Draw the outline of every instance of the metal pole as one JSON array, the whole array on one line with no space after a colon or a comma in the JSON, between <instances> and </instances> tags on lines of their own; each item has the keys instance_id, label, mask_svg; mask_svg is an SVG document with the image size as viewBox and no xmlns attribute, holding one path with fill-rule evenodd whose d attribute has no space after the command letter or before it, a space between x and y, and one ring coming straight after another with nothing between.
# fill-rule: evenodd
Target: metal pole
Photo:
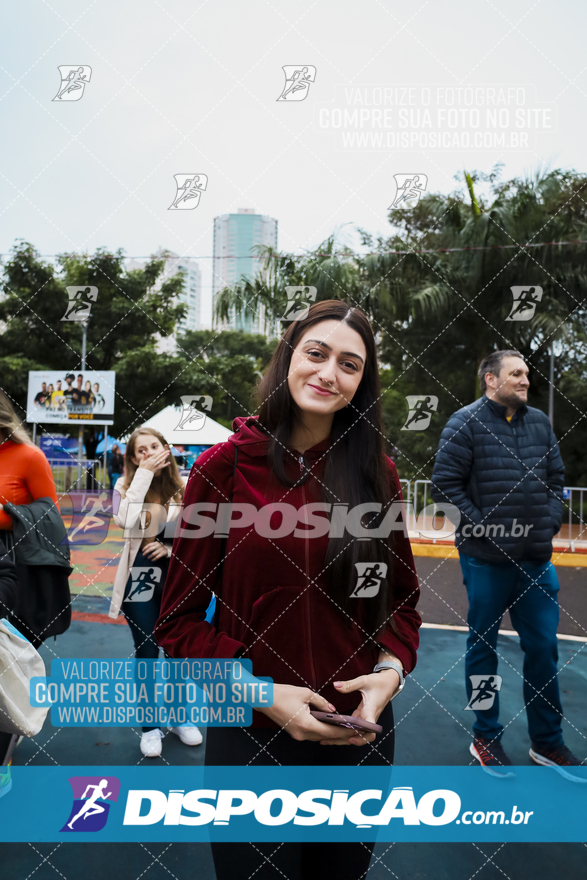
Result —
<instances>
[{"instance_id":1,"label":"metal pole","mask_svg":"<svg viewBox=\"0 0 587 880\"><path fill-rule=\"evenodd\" d=\"M550 349L550 364L549 387L549 394L548 415L552 428L554 425L554 403L553 399L554 377L554 344L552 341Z\"/></svg>"},{"instance_id":2,"label":"metal pole","mask_svg":"<svg viewBox=\"0 0 587 880\"><path fill-rule=\"evenodd\" d=\"M36 435L37 431L36 430L37 426L36 422L33 422L33 442L36 446Z\"/></svg>"},{"instance_id":3,"label":"metal pole","mask_svg":"<svg viewBox=\"0 0 587 880\"><path fill-rule=\"evenodd\" d=\"M81 491L81 481L83 449L83 428L80 426L78 433L78 451L77 474L77 487L78 491ZM87 321L82 322L82 351L81 368L82 374L85 370L86 362L87 332Z\"/></svg>"},{"instance_id":4,"label":"metal pole","mask_svg":"<svg viewBox=\"0 0 587 880\"><path fill-rule=\"evenodd\" d=\"M88 322L84 321L82 325L82 356L81 369L84 373L86 366L86 358L87 336L87 332Z\"/></svg>"},{"instance_id":5,"label":"metal pole","mask_svg":"<svg viewBox=\"0 0 587 880\"><path fill-rule=\"evenodd\" d=\"M103 465L103 488L108 491L107 476L107 460L108 438L108 426L104 424L104 442Z\"/></svg>"}]
</instances>

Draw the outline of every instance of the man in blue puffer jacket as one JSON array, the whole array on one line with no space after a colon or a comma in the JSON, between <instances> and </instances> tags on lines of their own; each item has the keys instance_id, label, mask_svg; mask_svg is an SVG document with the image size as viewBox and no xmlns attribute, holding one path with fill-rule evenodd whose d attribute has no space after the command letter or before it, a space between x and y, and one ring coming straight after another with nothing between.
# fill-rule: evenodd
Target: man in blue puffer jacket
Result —
<instances>
[{"instance_id":1,"label":"man in blue puffer jacket","mask_svg":"<svg viewBox=\"0 0 587 880\"><path fill-rule=\"evenodd\" d=\"M496 646L499 626L504 612L508 610L524 651L523 688L531 742L530 757L539 764L576 765L581 763L564 744L561 729L562 712L557 675L558 578L551 560L553 536L559 531L562 522L564 468L556 439L546 414L527 405L528 368L518 351L495 351L483 360L478 370L483 397L452 414L441 436L432 477L432 500L455 505L462 515L454 536L469 600L467 649L465 666L468 707L475 712L471 753L483 766L511 765L500 741L504 728L499 722Z\"/></svg>"}]
</instances>

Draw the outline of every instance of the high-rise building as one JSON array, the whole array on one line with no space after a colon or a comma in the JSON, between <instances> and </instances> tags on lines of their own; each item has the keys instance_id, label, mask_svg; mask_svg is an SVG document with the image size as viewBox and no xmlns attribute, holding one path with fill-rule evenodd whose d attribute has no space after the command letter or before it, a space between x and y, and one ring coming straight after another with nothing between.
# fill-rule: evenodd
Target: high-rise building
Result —
<instances>
[{"instance_id":1,"label":"high-rise building","mask_svg":"<svg viewBox=\"0 0 587 880\"><path fill-rule=\"evenodd\" d=\"M261 270L261 262L258 255L252 249L257 245L269 245L277 249L278 221L266 215L256 214L254 209L240 208L237 213L225 214L214 219L213 249L213 304L217 293L225 287L231 287L240 282L243 277L252 281ZM262 333L271 332L271 323L265 321L264 308L257 314L250 316L237 316L233 313L229 321L222 326L227 329L237 329L252 333Z\"/></svg>"},{"instance_id":2,"label":"high-rise building","mask_svg":"<svg viewBox=\"0 0 587 880\"><path fill-rule=\"evenodd\" d=\"M201 273L198 263L192 259L183 257L160 247L153 256L158 259L165 259L164 273L158 278L157 287L177 274L182 274L184 279L183 287L178 296L178 302L186 304L187 311L183 319L179 321L172 336L166 337L161 337L157 346L159 351L175 352L177 348L176 337L187 330L196 330L201 328L201 316L202 284ZM144 268L145 263L134 260L128 262L128 268Z\"/></svg>"}]
</instances>

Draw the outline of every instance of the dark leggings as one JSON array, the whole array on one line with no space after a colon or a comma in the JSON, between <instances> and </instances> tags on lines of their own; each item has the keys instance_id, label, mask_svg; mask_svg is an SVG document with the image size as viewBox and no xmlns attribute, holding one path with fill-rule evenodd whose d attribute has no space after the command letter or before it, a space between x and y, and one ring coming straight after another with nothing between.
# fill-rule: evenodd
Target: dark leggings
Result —
<instances>
[{"instance_id":1,"label":"dark leggings","mask_svg":"<svg viewBox=\"0 0 587 880\"><path fill-rule=\"evenodd\" d=\"M130 628L135 647L135 658L140 659L158 659L160 649L153 634L160 611L162 593L169 562L168 558L164 557L153 562L139 550L132 567L125 589L122 609ZM143 726L143 733L156 728L152 726ZM138 569L145 569L141 573Z\"/></svg>"},{"instance_id":2,"label":"dark leggings","mask_svg":"<svg viewBox=\"0 0 587 880\"><path fill-rule=\"evenodd\" d=\"M282 765L299 766L356 766L360 761L362 766L388 766L393 763L394 747L393 712L390 703L384 710L379 720L385 731L375 740L376 750L370 746L322 746L315 742L294 740L283 730L252 728L247 729L210 727L207 731L205 765L229 765L278 766L277 762ZM315 843L295 842L282 844L278 843L255 842L251 843L211 843L217 880L248 880L252 877L274 880L307 880L311 877L332 877L338 880L363 880L368 870L374 843ZM268 744L270 754L262 747Z\"/></svg>"},{"instance_id":3,"label":"dark leggings","mask_svg":"<svg viewBox=\"0 0 587 880\"><path fill-rule=\"evenodd\" d=\"M0 732L0 766L7 765L10 761L17 737L9 733Z\"/></svg>"}]
</instances>

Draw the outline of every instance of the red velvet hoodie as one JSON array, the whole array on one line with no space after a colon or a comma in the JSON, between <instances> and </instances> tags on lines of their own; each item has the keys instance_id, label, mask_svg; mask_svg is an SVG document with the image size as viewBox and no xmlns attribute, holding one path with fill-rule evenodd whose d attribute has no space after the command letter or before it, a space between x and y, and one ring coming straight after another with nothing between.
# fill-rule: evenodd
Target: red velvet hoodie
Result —
<instances>
[{"instance_id":1,"label":"red velvet hoodie","mask_svg":"<svg viewBox=\"0 0 587 880\"><path fill-rule=\"evenodd\" d=\"M324 565L328 536L310 539L302 536L262 537L252 526L229 529L220 591L217 585L222 540L214 535L198 538L176 536L165 586L160 617L156 627L157 640L172 658L229 658L242 651L253 663L253 674L272 677L276 683L308 687L322 694L343 713L351 713L361 701L360 693L341 695L331 683L371 672L378 658L378 648L359 624L347 625L348 619L329 594ZM267 461L268 438L254 416L234 419L235 434L201 454L192 468L184 497L184 507L201 502L252 504L257 510L270 503L286 503L297 508L320 499L313 479L291 489L276 481ZM420 593L409 541L402 531L394 531L393 563L387 574L393 586L396 633L388 625L378 636L378 642L400 658L407 674L415 667L421 619L415 608ZM319 481L330 441L326 440L307 450L303 458ZM213 590L221 595L216 628L204 620ZM388 458L391 495L402 497L395 466ZM272 727L277 726L264 715L254 711L253 726ZM291 450L290 476L300 474L299 452ZM235 446L239 447L234 489L232 483ZM199 529L182 517L180 525L188 531ZM282 518L275 513L270 526L276 530ZM199 513L201 525L207 514Z\"/></svg>"}]
</instances>

